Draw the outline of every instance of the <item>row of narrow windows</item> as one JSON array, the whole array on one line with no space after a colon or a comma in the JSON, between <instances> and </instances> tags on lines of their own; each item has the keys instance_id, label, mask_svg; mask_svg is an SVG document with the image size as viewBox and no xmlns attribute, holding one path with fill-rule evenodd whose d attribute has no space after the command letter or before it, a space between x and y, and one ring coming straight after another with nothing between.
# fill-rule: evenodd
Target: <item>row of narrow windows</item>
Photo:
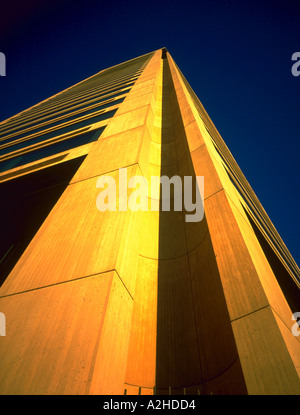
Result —
<instances>
[{"instance_id":1,"label":"row of narrow windows","mask_svg":"<svg viewBox=\"0 0 300 415\"><path fill-rule=\"evenodd\" d=\"M0 163L0 172L2 172L31 163L50 156L90 143L94 141L98 140L105 127L97 129L76 135L70 138L56 142L54 143L20 155L7 160Z\"/></svg>"},{"instance_id":2,"label":"row of narrow windows","mask_svg":"<svg viewBox=\"0 0 300 415\"><path fill-rule=\"evenodd\" d=\"M2 132L2 139L0 149L0 156L2 156L52 138L104 120L112 117L117 109L104 112L105 109L120 104L124 100L126 95L130 90L134 82L128 83L123 81L120 85L111 84L110 90L105 89L106 84L98 85L96 89L101 89L105 93L93 99L92 105L87 106L86 98L90 91L85 91L84 102L75 103L72 95L73 102L68 102L67 107L63 106L61 111L57 111L59 108L52 109L47 115L43 117L43 123L38 123L42 120L39 118L34 126L32 119L30 123L33 124L24 131L24 122L19 127L14 129L14 133L9 137ZM27 160L31 160L30 155L18 155L0 163L0 172L16 167L28 162ZM70 111L75 107L75 111L71 114ZM46 131L55 127L54 131ZM81 117L90 117L81 120ZM69 126L64 124L72 122ZM38 133L45 131L44 135ZM38 154L36 150L31 153ZM60 126L62 123L62 128L55 128ZM38 134L38 135L31 138L29 137ZM55 118L58 114L60 118ZM48 123L44 118L48 119ZM121 98L116 98L121 95ZM95 112L95 116L90 116L94 114Z\"/></svg>"},{"instance_id":3,"label":"row of narrow windows","mask_svg":"<svg viewBox=\"0 0 300 415\"><path fill-rule=\"evenodd\" d=\"M52 110L53 107L58 108L65 106L72 102L76 102L77 97L79 102L94 94L99 96L106 95L114 91L119 90L126 86L126 84L134 78L136 80L140 73L135 72L102 84L100 79L93 80L96 85L90 85L90 81L88 80L82 84L81 88L84 91L78 91L75 87L68 91L64 92L58 96L56 96L42 103L37 107L23 113L12 119L7 123L0 126L0 137L7 134L8 130L14 128L15 125L28 119L31 121L33 117L35 118L48 109Z\"/></svg>"},{"instance_id":4,"label":"row of narrow windows","mask_svg":"<svg viewBox=\"0 0 300 415\"><path fill-rule=\"evenodd\" d=\"M17 136L13 137L13 141L10 141L11 139L6 140L1 143L8 145L2 149L0 148L0 155L6 154L10 152L23 147L31 144L32 140L36 139L30 139L25 142L18 143L14 144L16 140L23 138L29 135L35 134L42 131L59 125L65 123L75 120L78 118L92 114L98 112L99 110L103 110L115 105L119 104L124 101L124 96L123 98L110 102L104 105L100 105L91 109L81 111L82 112L60 118L38 128L33 129L24 133L18 134ZM37 138L39 142L43 139L41 135ZM56 130L53 133L57 135ZM103 113L104 119L106 118ZM47 136L47 134L44 135Z\"/></svg>"},{"instance_id":5,"label":"row of narrow windows","mask_svg":"<svg viewBox=\"0 0 300 415\"><path fill-rule=\"evenodd\" d=\"M18 119L18 124L12 125L12 123L6 124L6 128L0 131L0 140L3 141L8 134L14 134L24 129L24 127L39 123L42 118L42 122L46 118L55 117L57 112L58 113L61 111L66 112L71 111L73 106L79 105L83 106L86 105L86 102L93 98L107 100L122 94L122 89L126 88L128 93L129 88L134 84L134 82L122 84L116 88L112 88L111 90L105 92L105 94L99 94L87 95L79 100L72 100L62 103L58 106L50 105L46 112L44 107L40 112L36 112L30 116L27 116L27 119ZM108 93L114 92L113 96L108 96Z\"/></svg>"},{"instance_id":6,"label":"row of narrow windows","mask_svg":"<svg viewBox=\"0 0 300 415\"><path fill-rule=\"evenodd\" d=\"M69 149L88 143L85 139L87 136L79 135L77 141L75 142L68 138L57 143L50 144L40 149L42 151L33 150L25 155L18 155L2 162L0 162L0 172L2 172L34 161L40 158L44 158L65 150L65 145ZM70 125L26 141L12 147L9 147L10 151L24 148L30 145L36 144L62 134L65 134L101 121L111 118L118 109L114 109L114 110L106 112L82 121L76 122ZM100 137L95 135L94 139L87 141L89 142L94 141ZM64 143L66 144L59 144Z\"/></svg>"},{"instance_id":7,"label":"row of narrow windows","mask_svg":"<svg viewBox=\"0 0 300 415\"><path fill-rule=\"evenodd\" d=\"M25 129L27 130L31 129L40 123L48 122L47 120L62 116L63 114L84 108L89 105L93 105L95 103L102 103L100 102L108 103L119 96L128 93L134 82L126 84L120 88L117 88L109 92L109 94L101 95L96 94L91 96L88 96L83 99L68 102L64 105L60 105L59 107L52 107L45 112L39 113L32 116L25 122L23 122L10 129L5 131L0 134L0 143L4 143L10 138L14 136Z\"/></svg>"}]
</instances>

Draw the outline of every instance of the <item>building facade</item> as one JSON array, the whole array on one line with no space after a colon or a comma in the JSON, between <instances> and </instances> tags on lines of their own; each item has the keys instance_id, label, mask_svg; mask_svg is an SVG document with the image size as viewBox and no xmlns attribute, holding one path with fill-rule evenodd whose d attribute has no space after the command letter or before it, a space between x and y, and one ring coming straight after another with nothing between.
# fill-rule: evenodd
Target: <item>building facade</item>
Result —
<instances>
[{"instance_id":1,"label":"building facade","mask_svg":"<svg viewBox=\"0 0 300 415\"><path fill-rule=\"evenodd\" d=\"M299 269L205 110L168 52L163 48L103 71L0 123L0 188L1 194L0 311L5 318L6 332L0 339L0 394L214 394L299 394L300 338L292 333L292 314L300 311ZM188 208L164 210L161 189L139 197L149 209L127 209L126 202L136 189L129 184L142 177L147 184L154 177L192 177L197 192L196 177L204 177L204 190L201 194L205 215L198 221L187 221ZM101 191L99 179L109 177L116 185L115 208L101 211L96 204ZM171 202L175 202L175 191L170 193ZM126 198L119 189L127 188Z\"/></svg>"}]
</instances>

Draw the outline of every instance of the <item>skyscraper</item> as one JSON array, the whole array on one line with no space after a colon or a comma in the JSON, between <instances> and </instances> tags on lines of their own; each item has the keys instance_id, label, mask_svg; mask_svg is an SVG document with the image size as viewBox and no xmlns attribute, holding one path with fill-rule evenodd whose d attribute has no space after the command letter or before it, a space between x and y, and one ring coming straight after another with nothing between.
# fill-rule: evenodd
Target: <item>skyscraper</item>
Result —
<instances>
[{"instance_id":1,"label":"skyscraper","mask_svg":"<svg viewBox=\"0 0 300 415\"><path fill-rule=\"evenodd\" d=\"M299 269L205 110L168 52L164 48L102 71L5 121L0 124L1 252L0 312L5 316L6 334L0 338L0 394L299 394L300 338L292 330L292 315L300 310ZM204 190L201 194L205 215L198 221L187 221L187 214L192 212L184 203L181 209L163 209L165 193L158 191L139 196L147 209L128 209L127 202L137 188L131 185L141 176L148 185L153 177L192 178L195 185L193 201L197 195L197 177L204 177ZM115 204L112 209L101 210L97 204L99 194L109 187L108 176L115 185ZM175 182L170 204L175 204ZM101 178L106 179L106 186L98 184Z\"/></svg>"}]
</instances>

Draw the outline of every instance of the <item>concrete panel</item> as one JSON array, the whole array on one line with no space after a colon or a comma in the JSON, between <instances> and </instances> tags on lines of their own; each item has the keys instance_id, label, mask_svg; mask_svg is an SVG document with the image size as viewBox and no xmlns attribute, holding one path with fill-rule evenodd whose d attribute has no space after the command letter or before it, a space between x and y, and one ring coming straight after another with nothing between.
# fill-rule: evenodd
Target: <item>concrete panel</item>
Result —
<instances>
[{"instance_id":1,"label":"concrete panel","mask_svg":"<svg viewBox=\"0 0 300 415\"><path fill-rule=\"evenodd\" d=\"M135 385L138 387L144 387L153 388L155 383L157 328L157 287L158 265L157 259L151 259L140 256L138 262L138 275L134 297L134 301L132 317L130 344L128 354L126 375L125 382L130 385Z\"/></svg>"},{"instance_id":2,"label":"concrete panel","mask_svg":"<svg viewBox=\"0 0 300 415\"><path fill-rule=\"evenodd\" d=\"M211 159L208 151L205 145L199 147L191 153L191 157L193 162L194 167L196 176L204 176L204 195L205 199L209 197L223 188L223 186L218 176Z\"/></svg>"},{"instance_id":3,"label":"concrete panel","mask_svg":"<svg viewBox=\"0 0 300 415\"><path fill-rule=\"evenodd\" d=\"M241 380L241 365L239 359L236 359L233 363L226 371L222 373L218 376L212 379L205 382L203 386L203 394L208 395L248 395L244 380Z\"/></svg>"},{"instance_id":4,"label":"concrete panel","mask_svg":"<svg viewBox=\"0 0 300 415\"><path fill-rule=\"evenodd\" d=\"M160 259L158 271L158 293L157 316L157 347L156 370L156 385L158 389L168 388L170 386L176 389L199 383L202 381L202 375L200 359L201 347L198 342L197 326L195 318L193 296L188 258L184 255L175 259L167 260Z\"/></svg>"},{"instance_id":5,"label":"concrete panel","mask_svg":"<svg viewBox=\"0 0 300 415\"><path fill-rule=\"evenodd\" d=\"M122 249L126 249L130 236L137 238L133 234L136 225L132 217L136 213L129 210L123 212L118 210L118 204L116 211L109 211L101 212L97 209L96 201L101 189L96 188L97 177L69 185L37 233L1 288L0 293L4 295L40 287L115 269L117 261L119 255L124 256ZM124 281L129 291L134 290L134 278L128 274ZM132 166L128 171L128 179L140 172L137 166ZM117 183L116 191L118 196L119 171L110 173Z\"/></svg>"},{"instance_id":6,"label":"concrete panel","mask_svg":"<svg viewBox=\"0 0 300 415\"><path fill-rule=\"evenodd\" d=\"M280 317L284 321L286 325L290 324L292 312L282 292L275 276L268 262L249 222L245 215L242 206L236 205L228 198L229 203L234 214L250 254L265 293L272 308Z\"/></svg>"},{"instance_id":7,"label":"concrete panel","mask_svg":"<svg viewBox=\"0 0 300 415\"><path fill-rule=\"evenodd\" d=\"M132 94L128 94L128 96L126 96L130 99L125 98L125 99L122 106L121 104L116 114L116 116L120 116L120 115L137 109L142 107L147 106L150 104L152 96L152 91L149 93L136 96L137 95L136 93Z\"/></svg>"},{"instance_id":8,"label":"concrete panel","mask_svg":"<svg viewBox=\"0 0 300 415\"><path fill-rule=\"evenodd\" d=\"M76 173L71 181L73 183L110 172L117 169L129 166L138 162L139 158L139 154L145 130L143 126L129 131L122 132L118 134L99 140L91 150L87 156L80 169Z\"/></svg>"},{"instance_id":9,"label":"concrete panel","mask_svg":"<svg viewBox=\"0 0 300 415\"><path fill-rule=\"evenodd\" d=\"M215 254L221 278L227 304L231 320L252 312L268 305L267 299L263 290L253 263L235 219L229 205L224 191L223 190L213 195L205 200L205 212Z\"/></svg>"},{"instance_id":10,"label":"concrete panel","mask_svg":"<svg viewBox=\"0 0 300 415\"><path fill-rule=\"evenodd\" d=\"M191 153L199 147L203 145L204 143L203 137L195 120L185 127L185 129L187 140L189 146L189 150Z\"/></svg>"},{"instance_id":11,"label":"concrete panel","mask_svg":"<svg viewBox=\"0 0 300 415\"><path fill-rule=\"evenodd\" d=\"M112 118L104 131L101 136L101 138L105 138L110 136L116 134L123 132L123 131L135 128L145 124L148 111L148 105L144 106L135 110L118 115L117 114Z\"/></svg>"},{"instance_id":12,"label":"concrete panel","mask_svg":"<svg viewBox=\"0 0 300 415\"><path fill-rule=\"evenodd\" d=\"M234 321L232 325L248 391L252 395L277 395L300 394L300 381L277 324L271 309L268 307Z\"/></svg>"},{"instance_id":13,"label":"concrete panel","mask_svg":"<svg viewBox=\"0 0 300 415\"><path fill-rule=\"evenodd\" d=\"M299 334L296 336L292 333L293 327L297 322L291 318L287 325L282 319L277 315L277 313L272 310L277 323L289 352L294 365L300 379L300 331L299 327L295 326L294 329Z\"/></svg>"},{"instance_id":14,"label":"concrete panel","mask_svg":"<svg viewBox=\"0 0 300 415\"><path fill-rule=\"evenodd\" d=\"M95 377L97 359L95 359L101 349L101 339L106 336L105 327L109 324L110 349L102 350L101 359L105 361L113 350L118 351L118 359L111 361L109 371L115 379L110 379L114 386L122 388L124 380L124 372L119 366L121 361L126 355L129 329L127 321L131 314L132 300L115 272L106 273L20 294L1 298L0 303L1 311L5 313L7 320L7 335L1 339L0 346L1 362L0 385L0 394L88 394ZM118 324L111 324L117 311L120 317ZM109 374L102 369L101 376L105 379L109 378ZM122 301L118 301L121 295Z\"/></svg>"},{"instance_id":15,"label":"concrete panel","mask_svg":"<svg viewBox=\"0 0 300 415\"><path fill-rule=\"evenodd\" d=\"M232 330L226 302L218 269L209 235L208 233L202 242L196 249L188 254L191 277L191 288L193 295L194 312L197 325L197 329L201 363L202 376L204 381L220 376L224 372L238 359L238 355ZM236 383L243 384L243 376L240 370Z\"/></svg>"}]
</instances>

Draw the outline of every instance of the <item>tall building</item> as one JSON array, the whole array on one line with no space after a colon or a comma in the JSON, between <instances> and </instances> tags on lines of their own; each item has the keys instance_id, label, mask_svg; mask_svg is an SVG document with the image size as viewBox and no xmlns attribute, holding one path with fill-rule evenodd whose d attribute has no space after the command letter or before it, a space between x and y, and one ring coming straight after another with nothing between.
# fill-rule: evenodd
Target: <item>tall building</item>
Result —
<instances>
[{"instance_id":1,"label":"tall building","mask_svg":"<svg viewBox=\"0 0 300 415\"><path fill-rule=\"evenodd\" d=\"M300 340L292 315L300 310L299 269L207 113L168 52L164 48L102 71L5 121L0 124L0 189L1 195L0 308L7 331L0 338L0 394L6 394L239 394L299 394ZM190 208L175 209L175 182L170 187L170 211L163 208L165 194L161 186L136 198L146 209L128 209L127 201L139 187L131 184L143 176L148 187L153 177L193 179L193 202L198 193L196 177L204 177L204 195L201 191L204 214L199 221L187 221ZM109 181L102 185L108 177L115 183L115 207L105 210L98 207L99 195L108 194L102 202L109 203Z\"/></svg>"}]
</instances>

